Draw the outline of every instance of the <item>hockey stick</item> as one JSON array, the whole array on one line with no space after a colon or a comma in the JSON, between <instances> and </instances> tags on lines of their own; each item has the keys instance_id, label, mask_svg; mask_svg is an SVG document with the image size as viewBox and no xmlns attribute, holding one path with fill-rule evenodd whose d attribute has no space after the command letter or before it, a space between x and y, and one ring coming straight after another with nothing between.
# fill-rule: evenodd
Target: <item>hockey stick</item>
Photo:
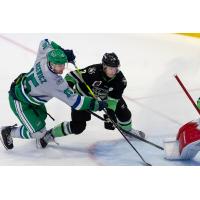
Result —
<instances>
[{"instance_id":1,"label":"hockey stick","mask_svg":"<svg viewBox=\"0 0 200 200\"><path fill-rule=\"evenodd\" d=\"M110 117L106 110L107 109L103 109L105 113L110 119L110 120L118 130L124 138L134 150L145 164L148 166L151 166L151 164L147 163L142 156L137 150L130 142L126 137L123 132L122 132L118 126ZM75 63L76 62L71 63L74 65L77 70L78 73L80 77L81 82L86 86L89 92L92 96L93 98L97 99L97 98L91 89L83 79L81 73L79 69Z\"/></svg>"},{"instance_id":2,"label":"hockey stick","mask_svg":"<svg viewBox=\"0 0 200 200\"><path fill-rule=\"evenodd\" d=\"M169 138L164 140L165 158L171 160L178 160L182 159L181 157L180 146L180 142L177 138L173 138L175 139ZM200 111L197 106L193 99L182 82L177 74L174 75L174 76L176 80L183 90L187 97L190 101L198 113L199 115L200 113ZM184 142L182 143L186 143L185 132L183 132L183 136ZM191 154L189 152L190 152L189 149L187 153L186 149L185 151L187 155ZM194 149L196 148L192 147L193 150L191 152L195 150ZM186 145L189 146L191 145Z\"/></svg>"},{"instance_id":3,"label":"hockey stick","mask_svg":"<svg viewBox=\"0 0 200 200\"><path fill-rule=\"evenodd\" d=\"M128 131L124 130L119 127L121 130L127 134L128 134L133 137L144 142L153 146L161 150L164 150L164 148L154 143L152 143L152 142L145 139L133 133L131 133ZM88 112L101 120L105 122L108 121L104 119L104 118L93 112L88 110Z\"/></svg>"},{"instance_id":4,"label":"hockey stick","mask_svg":"<svg viewBox=\"0 0 200 200\"><path fill-rule=\"evenodd\" d=\"M110 119L110 120L118 130L124 138L135 151L142 160L147 166L151 166L151 164L147 163L142 156L137 150L126 137L123 132L118 126L117 123L114 122L109 115L106 109L104 109L105 114L107 114L107 115Z\"/></svg>"},{"instance_id":5,"label":"hockey stick","mask_svg":"<svg viewBox=\"0 0 200 200\"><path fill-rule=\"evenodd\" d=\"M185 93L191 102L198 113L200 116L200 111L197 106L196 104L187 90L181 81L177 74L174 75L174 76L178 82L179 84L182 88Z\"/></svg>"}]
</instances>

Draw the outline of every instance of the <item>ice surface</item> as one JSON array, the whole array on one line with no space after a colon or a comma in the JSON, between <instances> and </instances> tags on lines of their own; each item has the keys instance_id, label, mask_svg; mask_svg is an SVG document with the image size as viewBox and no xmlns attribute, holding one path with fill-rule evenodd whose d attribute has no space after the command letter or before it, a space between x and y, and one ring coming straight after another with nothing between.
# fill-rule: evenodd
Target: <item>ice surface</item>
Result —
<instances>
[{"instance_id":1,"label":"ice surface","mask_svg":"<svg viewBox=\"0 0 200 200\"><path fill-rule=\"evenodd\" d=\"M0 106L1 110L0 125L11 125L15 123L19 123L13 113L11 112L7 98L7 92L11 83L14 79L20 73L29 71L34 62L39 43L41 39L48 38L55 41L65 48L74 49L77 57L77 62L80 68L85 67L88 65L101 62L102 55L106 52L116 52L120 59L121 63L121 69L125 75L128 81L128 86L125 91L124 97L133 115L133 123L136 129L140 129L146 132L148 139L160 145L165 137L175 137L180 126L191 120L198 118L198 115L185 95L177 83L173 75L177 73L196 102L196 100L199 96L200 90L199 84L200 70L200 40L172 34L2 34L0 37L0 48L1 56L0 75L1 85L0 89L1 97ZM59 146L52 144L47 148L43 150L36 148L34 140L26 140L14 139L15 148L11 151L6 151L0 144L0 165L76 165L80 166L91 165L141 165L143 164L138 156L117 131L109 131L104 129L103 124L100 120L93 117L83 134L77 136L73 135L57 139L60 144ZM133 144L148 162L154 165L200 165L200 158L198 155L191 161L169 161L164 158L164 152L149 145L138 141L132 141ZM70 120L70 108L58 100L54 99L47 104L48 111L57 120L54 122L47 118L47 129L65 120ZM69 65L70 70L74 67Z\"/></svg>"}]
</instances>

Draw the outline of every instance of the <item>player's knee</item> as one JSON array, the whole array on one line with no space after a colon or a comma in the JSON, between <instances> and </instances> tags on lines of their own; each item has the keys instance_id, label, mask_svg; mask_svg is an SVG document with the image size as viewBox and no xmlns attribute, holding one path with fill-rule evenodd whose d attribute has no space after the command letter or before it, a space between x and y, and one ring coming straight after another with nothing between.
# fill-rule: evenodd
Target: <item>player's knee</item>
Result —
<instances>
[{"instance_id":1,"label":"player's knee","mask_svg":"<svg viewBox=\"0 0 200 200\"><path fill-rule=\"evenodd\" d=\"M86 122L84 121L71 121L70 124L71 132L74 134L79 134L83 132L85 130L86 126Z\"/></svg>"},{"instance_id":2,"label":"player's knee","mask_svg":"<svg viewBox=\"0 0 200 200\"><path fill-rule=\"evenodd\" d=\"M125 108L120 110L120 113L119 111L117 112L116 113L117 118L121 121L123 122L127 121L131 119L132 115L129 109L127 107Z\"/></svg>"}]
</instances>

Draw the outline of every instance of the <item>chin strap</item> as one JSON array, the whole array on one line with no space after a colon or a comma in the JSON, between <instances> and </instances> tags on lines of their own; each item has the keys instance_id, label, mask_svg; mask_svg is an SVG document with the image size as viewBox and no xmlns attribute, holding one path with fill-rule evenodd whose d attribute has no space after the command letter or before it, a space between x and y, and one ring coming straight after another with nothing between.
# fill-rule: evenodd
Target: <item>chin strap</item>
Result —
<instances>
[{"instance_id":1,"label":"chin strap","mask_svg":"<svg viewBox=\"0 0 200 200\"><path fill-rule=\"evenodd\" d=\"M49 61L47 65L48 67L48 68L52 73L56 74L58 73L55 73L54 68Z\"/></svg>"}]
</instances>

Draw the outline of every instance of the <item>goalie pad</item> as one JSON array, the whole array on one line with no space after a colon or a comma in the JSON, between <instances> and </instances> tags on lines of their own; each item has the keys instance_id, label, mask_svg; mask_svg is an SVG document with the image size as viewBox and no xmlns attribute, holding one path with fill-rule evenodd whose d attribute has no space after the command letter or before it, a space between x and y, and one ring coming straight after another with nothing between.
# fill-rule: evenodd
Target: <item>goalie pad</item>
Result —
<instances>
[{"instance_id":1,"label":"goalie pad","mask_svg":"<svg viewBox=\"0 0 200 200\"><path fill-rule=\"evenodd\" d=\"M176 138L170 139L165 139L164 143L165 157L166 159L173 160L186 160L191 159L196 156L196 155L200 150L200 124L199 120L195 120L197 121L192 121L186 124L180 128Z\"/></svg>"},{"instance_id":2,"label":"goalie pad","mask_svg":"<svg viewBox=\"0 0 200 200\"><path fill-rule=\"evenodd\" d=\"M179 144L179 142L175 139L177 138L168 138L164 140L164 144L163 147L164 145L165 158L171 160L173 160L180 159Z\"/></svg>"}]
</instances>

